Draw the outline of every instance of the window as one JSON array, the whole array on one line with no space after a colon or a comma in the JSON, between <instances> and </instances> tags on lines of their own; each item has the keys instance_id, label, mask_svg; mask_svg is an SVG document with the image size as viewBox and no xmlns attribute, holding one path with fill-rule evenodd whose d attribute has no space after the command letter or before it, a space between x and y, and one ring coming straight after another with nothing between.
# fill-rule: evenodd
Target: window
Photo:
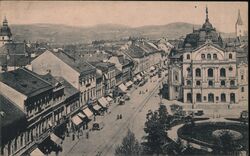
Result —
<instances>
[{"instance_id":1,"label":"window","mask_svg":"<svg viewBox=\"0 0 250 156\"><path fill-rule=\"evenodd\" d=\"M175 80L178 81L178 77L179 76L175 75Z\"/></svg>"},{"instance_id":2,"label":"window","mask_svg":"<svg viewBox=\"0 0 250 156\"><path fill-rule=\"evenodd\" d=\"M232 59L232 54L230 52L229 56L229 59Z\"/></svg>"},{"instance_id":3,"label":"window","mask_svg":"<svg viewBox=\"0 0 250 156\"><path fill-rule=\"evenodd\" d=\"M189 80L187 80L187 85L191 86L189 85L191 85L191 81Z\"/></svg>"},{"instance_id":4,"label":"window","mask_svg":"<svg viewBox=\"0 0 250 156\"><path fill-rule=\"evenodd\" d=\"M192 94L191 93L187 93L187 102L192 103Z\"/></svg>"},{"instance_id":5,"label":"window","mask_svg":"<svg viewBox=\"0 0 250 156\"><path fill-rule=\"evenodd\" d=\"M201 85L201 82L200 81L196 81L196 85L199 86Z\"/></svg>"},{"instance_id":6,"label":"window","mask_svg":"<svg viewBox=\"0 0 250 156\"><path fill-rule=\"evenodd\" d=\"M229 67L229 71L233 71L233 68L231 67Z\"/></svg>"},{"instance_id":7,"label":"window","mask_svg":"<svg viewBox=\"0 0 250 156\"><path fill-rule=\"evenodd\" d=\"M241 87L241 92L244 92L244 87Z\"/></svg>"},{"instance_id":8,"label":"window","mask_svg":"<svg viewBox=\"0 0 250 156\"><path fill-rule=\"evenodd\" d=\"M207 59L211 60L211 54L207 54Z\"/></svg>"},{"instance_id":9,"label":"window","mask_svg":"<svg viewBox=\"0 0 250 156\"><path fill-rule=\"evenodd\" d=\"M221 82L221 86L225 86L225 81L223 79Z\"/></svg>"},{"instance_id":10,"label":"window","mask_svg":"<svg viewBox=\"0 0 250 156\"><path fill-rule=\"evenodd\" d=\"M230 83L231 86L234 86L235 85L235 81L233 80L231 80Z\"/></svg>"},{"instance_id":11,"label":"window","mask_svg":"<svg viewBox=\"0 0 250 156\"><path fill-rule=\"evenodd\" d=\"M210 93L208 95L208 102L214 102L214 94Z\"/></svg>"},{"instance_id":12,"label":"window","mask_svg":"<svg viewBox=\"0 0 250 156\"><path fill-rule=\"evenodd\" d=\"M217 54L213 54L213 59L217 60Z\"/></svg>"},{"instance_id":13,"label":"window","mask_svg":"<svg viewBox=\"0 0 250 156\"><path fill-rule=\"evenodd\" d=\"M230 103L235 103L235 93L230 93Z\"/></svg>"},{"instance_id":14,"label":"window","mask_svg":"<svg viewBox=\"0 0 250 156\"><path fill-rule=\"evenodd\" d=\"M244 75L241 75L241 80L245 79L244 78Z\"/></svg>"},{"instance_id":15,"label":"window","mask_svg":"<svg viewBox=\"0 0 250 156\"><path fill-rule=\"evenodd\" d=\"M190 59L190 54L187 54L187 59Z\"/></svg>"},{"instance_id":16,"label":"window","mask_svg":"<svg viewBox=\"0 0 250 156\"><path fill-rule=\"evenodd\" d=\"M201 59L204 60L205 58L205 54L201 54Z\"/></svg>"},{"instance_id":17,"label":"window","mask_svg":"<svg viewBox=\"0 0 250 156\"><path fill-rule=\"evenodd\" d=\"M222 93L221 96L221 102L226 102L226 97L225 93Z\"/></svg>"},{"instance_id":18,"label":"window","mask_svg":"<svg viewBox=\"0 0 250 156\"><path fill-rule=\"evenodd\" d=\"M188 76L191 76L191 70L188 66L187 71Z\"/></svg>"},{"instance_id":19,"label":"window","mask_svg":"<svg viewBox=\"0 0 250 156\"><path fill-rule=\"evenodd\" d=\"M213 81L208 81L208 85L210 86L213 86Z\"/></svg>"},{"instance_id":20,"label":"window","mask_svg":"<svg viewBox=\"0 0 250 156\"><path fill-rule=\"evenodd\" d=\"M196 72L196 77L201 77L201 70L202 69L198 68L194 71Z\"/></svg>"},{"instance_id":21,"label":"window","mask_svg":"<svg viewBox=\"0 0 250 156\"><path fill-rule=\"evenodd\" d=\"M196 100L197 102L201 102L201 95L202 94L198 93L196 95Z\"/></svg>"},{"instance_id":22,"label":"window","mask_svg":"<svg viewBox=\"0 0 250 156\"><path fill-rule=\"evenodd\" d=\"M223 68L221 68L220 71L220 76L222 77L226 77L226 70Z\"/></svg>"},{"instance_id":23,"label":"window","mask_svg":"<svg viewBox=\"0 0 250 156\"><path fill-rule=\"evenodd\" d=\"M208 71L208 77L213 77L213 69L209 68Z\"/></svg>"}]
</instances>

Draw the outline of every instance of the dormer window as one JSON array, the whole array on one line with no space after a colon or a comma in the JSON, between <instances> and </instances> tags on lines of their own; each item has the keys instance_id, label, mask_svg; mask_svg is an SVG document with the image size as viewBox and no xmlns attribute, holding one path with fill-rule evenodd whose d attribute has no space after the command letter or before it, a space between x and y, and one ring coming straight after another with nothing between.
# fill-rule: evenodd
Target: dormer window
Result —
<instances>
[{"instance_id":1,"label":"dormer window","mask_svg":"<svg viewBox=\"0 0 250 156\"><path fill-rule=\"evenodd\" d=\"M213 59L217 60L217 54L213 54Z\"/></svg>"},{"instance_id":2,"label":"dormer window","mask_svg":"<svg viewBox=\"0 0 250 156\"><path fill-rule=\"evenodd\" d=\"M207 54L207 59L211 60L211 54Z\"/></svg>"},{"instance_id":3,"label":"dormer window","mask_svg":"<svg viewBox=\"0 0 250 156\"><path fill-rule=\"evenodd\" d=\"M205 54L201 54L202 61L203 60L205 59Z\"/></svg>"}]
</instances>

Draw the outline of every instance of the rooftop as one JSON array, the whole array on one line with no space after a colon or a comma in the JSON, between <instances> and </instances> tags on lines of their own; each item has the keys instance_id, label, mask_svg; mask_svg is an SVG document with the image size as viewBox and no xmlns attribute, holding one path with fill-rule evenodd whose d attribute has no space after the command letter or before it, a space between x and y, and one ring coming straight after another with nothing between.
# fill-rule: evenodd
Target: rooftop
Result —
<instances>
[{"instance_id":1,"label":"rooftop","mask_svg":"<svg viewBox=\"0 0 250 156\"><path fill-rule=\"evenodd\" d=\"M24 130L24 129L26 125L26 115L22 110L18 108L19 107L2 95L0 93L0 113L1 111L0 117L1 125L0 123L1 130L0 137L1 143L5 144L7 141L13 138L18 135L20 131Z\"/></svg>"},{"instance_id":2,"label":"rooftop","mask_svg":"<svg viewBox=\"0 0 250 156\"><path fill-rule=\"evenodd\" d=\"M17 70L5 72L0 74L0 81L14 89L23 94L30 97L41 93L47 91L51 89L52 90L53 89L52 85L48 82L42 79L40 76L33 72L25 68L18 68Z\"/></svg>"}]
</instances>

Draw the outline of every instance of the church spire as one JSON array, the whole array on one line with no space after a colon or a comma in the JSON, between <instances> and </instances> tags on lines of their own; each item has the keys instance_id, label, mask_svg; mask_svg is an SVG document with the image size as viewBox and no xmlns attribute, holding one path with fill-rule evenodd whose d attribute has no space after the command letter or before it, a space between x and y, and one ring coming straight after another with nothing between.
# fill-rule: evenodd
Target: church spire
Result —
<instances>
[{"instance_id":1,"label":"church spire","mask_svg":"<svg viewBox=\"0 0 250 156\"><path fill-rule=\"evenodd\" d=\"M240 10L238 10L238 18L236 24L239 25L243 25L242 18L241 20Z\"/></svg>"}]
</instances>

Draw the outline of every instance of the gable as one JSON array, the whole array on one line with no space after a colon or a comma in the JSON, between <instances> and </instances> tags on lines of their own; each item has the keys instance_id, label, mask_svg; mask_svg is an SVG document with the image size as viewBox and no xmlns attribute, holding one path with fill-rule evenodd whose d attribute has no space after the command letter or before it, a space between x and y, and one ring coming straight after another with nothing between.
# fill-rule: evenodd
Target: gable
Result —
<instances>
[{"instance_id":1,"label":"gable","mask_svg":"<svg viewBox=\"0 0 250 156\"><path fill-rule=\"evenodd\" d=\"M218 48L211 44L207 44L205 45L200 48L195 49L192 53L192 59L195 60L202 60L202 59L201 55L204 54L205 54L206 57L209 53L210 54L212 58L215 53L217 56L217 60L224 60L225 58L225 52L221 49Z\"/></svg>"}]
</instances>

